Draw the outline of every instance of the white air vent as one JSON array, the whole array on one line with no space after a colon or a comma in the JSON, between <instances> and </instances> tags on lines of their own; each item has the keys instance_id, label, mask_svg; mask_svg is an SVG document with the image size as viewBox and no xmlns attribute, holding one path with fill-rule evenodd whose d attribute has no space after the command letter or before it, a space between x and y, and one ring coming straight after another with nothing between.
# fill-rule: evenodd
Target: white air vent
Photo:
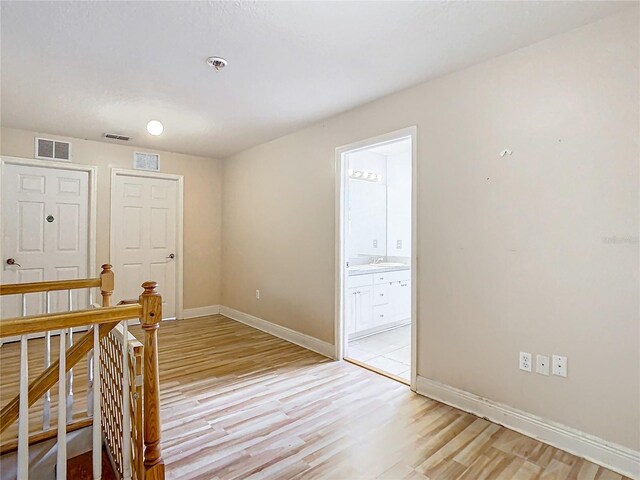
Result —
<instances>
[{"instance_id":1,"label":"white air vent","mask_svg":"<svg viewBox=\"0 0 640 480\"><path fill-rule=\"evenodd\" d=\"M38 137L35 137L35 158L40 159L66 161L71 161L71 143Z\"/></svg>"},{"instance_id":2,"label":"white air vent","mask_svg":"<svg viewBox=\"0 0 640 480\"><path fill-rule=\"evenodd\" d=\"M148 153L140 152L134 152L134 158L133 167L134 169L156 171L160 171L160 164L159 166L160 159L159 154Z\"/></svg>"}]
</instances>

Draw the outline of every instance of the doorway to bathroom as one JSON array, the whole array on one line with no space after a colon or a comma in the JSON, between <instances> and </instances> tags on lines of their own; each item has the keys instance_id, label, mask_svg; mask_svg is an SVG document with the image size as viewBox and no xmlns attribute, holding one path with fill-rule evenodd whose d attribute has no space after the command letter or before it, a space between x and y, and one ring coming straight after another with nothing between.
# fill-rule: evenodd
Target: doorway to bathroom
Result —
<instances>
[{"instance_id":1,"label":"doorway to bathroom","mask_svg":"<svg viewBox=\"0 0 640 480\"><path fill-rule=\"evenodd\" d=\"M337 181L337 282L336 335L337 357L415 387L416 328L415 275L415 190L414 186L415 166L415 127L336 149Z\"/></svg>"}]
</instances>

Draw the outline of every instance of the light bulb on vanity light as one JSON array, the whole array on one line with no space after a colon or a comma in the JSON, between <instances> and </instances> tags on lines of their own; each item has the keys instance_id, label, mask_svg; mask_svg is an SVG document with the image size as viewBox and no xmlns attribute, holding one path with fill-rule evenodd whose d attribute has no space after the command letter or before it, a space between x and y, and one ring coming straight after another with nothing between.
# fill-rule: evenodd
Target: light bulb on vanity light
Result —
<instances>
[{"instance_id":1,"label":"light bulb on vanity light","mask_svg":"<svg viewBox=\"0 0 640 480\"><path fill-rule=\"evenodd\" d=\"M154 120L150 120L147 125L147 129L148 133L154 136L158 136L162 134L164 129L162 124L160 121Z\"/></svg>"}]
</instances>

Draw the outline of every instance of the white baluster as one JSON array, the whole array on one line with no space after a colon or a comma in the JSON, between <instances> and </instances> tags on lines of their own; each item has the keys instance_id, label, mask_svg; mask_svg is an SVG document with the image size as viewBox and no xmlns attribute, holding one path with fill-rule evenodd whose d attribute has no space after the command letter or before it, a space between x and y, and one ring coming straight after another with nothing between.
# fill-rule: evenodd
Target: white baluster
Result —
<instances>
[{"instance_id":1,"label":"white baluster","mask_svg":"<svg viewBox=\"0 0 640 480\"><path fill-rule=\"evenodd\" d=\"M123 419L123 442L122 447L123 469L123 480L131 480L131 428L130 405L130 376L129 363L128 340L128 320L122 322L123 329L122 350L123 380L123 387L122 392L123 398L122 403L123 407L122 411Z\"/></svg>"},{"instance_id":2,"label":"white baluster","mask_svg":"<svg viewBox=\"0 0 640 480\"><path fill-rule=\"evenodd\" d=\"M17 480L24 480L28 479L29 454L29 437L28 398L28 386L29 382L28 373L28 335L21 335L20 365L19 406L19 426L18 449ZM25 295L22 293L22 316L26 316L26 302Z\"/></svg>"},{"instance_id":3,"label":"white baluster","mask_svg":"<svg viewBox=\"0 0 640 480\"><path fill-rule=\"evenodd\" d=\"M101 406L100 383L100 363L99 358L100 350L99 325L95 324L93 328L94 345L93 346L93 408L93 451L92 455L93 465L93 476L94 480L100 480L102 471L102 446L101 423Z\"/></svg>"},{"instance_id":4,"label":"white baluster","mask_svg":"<svg viewBox=\"0 0 640 480\"><path fill-rule=\"evenodd\" d=\"M93 412L93 353L89 352L87 355L87 382L88 386L87 393L87 412L88 416L92 416ZM88 308L93 308L93 289L89 289L89 304Z\"/></svg>"},{"instance_id":5,"label":"white baluster","mask_svg":"<svg viewBox=\"0 0 640 480\"><path fill-rule=\"evenodd\" d=\"M73 367L67 373L67 384L66 407L67 411L66 414L68 423L72 423L73 419L73 405L74 401L73 396ZM73 311L72 298L72 290L68 290L68 310L69 312ZM70 348L73 344L73 328L69 328L69 334L68 345Z\"/></svg>"},{"instance_id":6,"label":"white baluster","mask_svg":"<svg viewBox=\"0 0 640 480\"><path fill-rule=\"evenodd\" d=\"M43 429L47 431L50 427L50 411L51 397L50 390L47 390L44 395L43 408ZM50 345L51 335L50 331L45 331L44 348L44 365L45 369L49 368L51 361L51 343ZM51 303L50 292L46 291L46 313L51 314Z\"/></svg>"},{"instance_id":7,"label":"white baluster","mask_svg":"<svg viewBox=\"0 0 640 480\"><path fill-rule=\"evenodd\" d=\"M59 377L59 388L57 438L57 455L56 480L66 480L66 466L67 458L66 448L67 444L66 439L66 424L67 424L65 403L66 381L66 331L61 328L60 333Z\"/></svg>"}]
</instances>

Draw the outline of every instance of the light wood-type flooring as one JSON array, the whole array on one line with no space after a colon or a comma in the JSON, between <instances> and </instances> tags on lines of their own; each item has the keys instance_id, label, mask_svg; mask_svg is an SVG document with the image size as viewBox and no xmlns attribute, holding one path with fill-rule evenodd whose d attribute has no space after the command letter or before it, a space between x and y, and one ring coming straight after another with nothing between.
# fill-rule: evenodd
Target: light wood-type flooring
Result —
<instances>
[{"instance_id":1,"label":"light wood-type flooring","mask_svg":"<svg viewBox=\"0 0 640 480\"><path fill-rule=\"evenodd\" d=\"M407 386L347 362L335 362L299 347L221 316L162 323L159 333L163 450L168 479L334 479L347 480L370 479L505 479L556 479L591 480L620 479L624 477L567 453L487 421L411 392ZM11 395L8 391L16 386L15 371L4 367L20 349L14 344L0 347L3 404ZM140 327L132 327L132 332L141 339Z\"/></svg>"}]
</instances>

